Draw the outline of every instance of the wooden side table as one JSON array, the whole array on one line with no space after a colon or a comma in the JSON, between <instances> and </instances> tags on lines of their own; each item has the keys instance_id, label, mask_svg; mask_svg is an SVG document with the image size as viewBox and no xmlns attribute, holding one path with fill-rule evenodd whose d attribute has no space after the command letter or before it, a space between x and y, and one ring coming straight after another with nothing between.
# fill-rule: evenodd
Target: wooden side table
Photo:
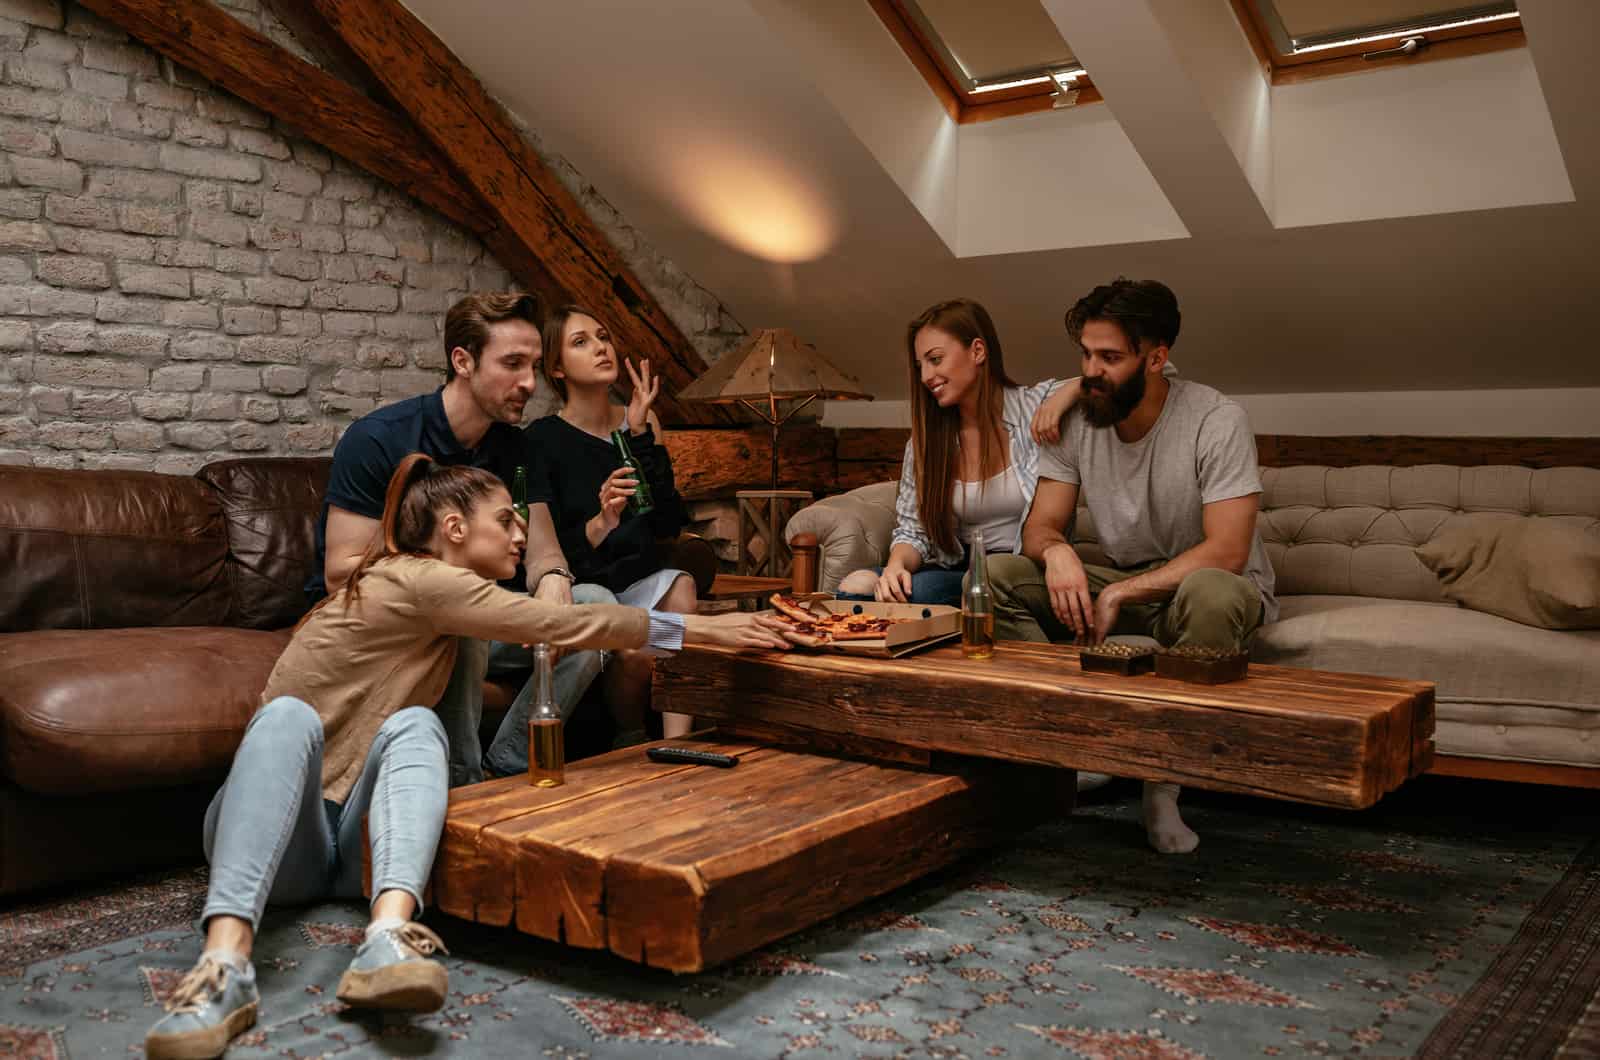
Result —
<instances>
[{"instance_id":1,"label":"wooden side table","mask_svg":"<svg viewBox=\"0 0 1600 1060\"><path fill-rule=\"evenodd\" d=\"M718 574L709 589L700 599L711 601L735 601L741 610L759 610L773 593L793 591L791 580L787 578L772 578Z\"/></svg>"},{"instance_id":2,"label":"wooden side table","mask_svg":"<svg viewBox=\"0 0 1600 1060\"><path fill-rule=\"evenodd\" d=\"M801 490L745 490L737 492L739 533L736 567L738 575L754 575L787 579L792 561L791 550L782 533L787 520L793 513L813 499L812 492ZM748 551L750 543L757 536L766 542L766 555L758 561Z\"/></svg>"}]
</instances>

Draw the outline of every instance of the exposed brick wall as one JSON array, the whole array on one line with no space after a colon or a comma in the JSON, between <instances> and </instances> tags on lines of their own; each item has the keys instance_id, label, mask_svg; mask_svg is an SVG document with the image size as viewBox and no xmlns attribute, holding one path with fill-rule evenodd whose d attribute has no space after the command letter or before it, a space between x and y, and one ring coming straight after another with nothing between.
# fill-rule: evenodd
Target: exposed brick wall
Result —
<instances>
[{"instance_id":1,"label":"exposed brick wall","mask_svg":"<svg viewBox=\"0 0 1600 1060\"><path fill-rule=\"evenodd\" d=\"M442 319L446 306L469 290L505 289L510 277L472 236L104 23L75 4L48 0L0 0L0 461L56 467L117 467L188 473L213 459L242 454L304 455L330 452L343 426L379 405L434 388L443 377ZM743 333L719 302L650 248L563 159L549 159L704 356L712 361ZM233 14L289 46L294 42L256 0L224 0Z\"/></svg>"}]
</instances>

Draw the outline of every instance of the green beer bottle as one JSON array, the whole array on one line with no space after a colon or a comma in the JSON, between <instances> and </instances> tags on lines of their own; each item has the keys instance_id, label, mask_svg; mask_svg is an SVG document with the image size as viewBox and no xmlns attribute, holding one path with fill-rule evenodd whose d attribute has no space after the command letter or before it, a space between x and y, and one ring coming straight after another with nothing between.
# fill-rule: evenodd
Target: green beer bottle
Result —
<instances>
[{"instance_id":1,"label":"green beer bottle","mask_svg":"<svg viewBox=\"0 0 1600 1060\"><path fill-rule=\"evenodd\" d=\"M639 464L632 454L624 430L619 429L612 432L612 441L623 464L632 470L632 475L637 481L636 491L630 499L629 508L636 515L645 515L653 510L653 502L648 482Z\"/></svg>"},{"instance_id":2,"label":"green beer bottle","mask_svg":"<svg viewBox=\"0 0 1600 1060\"><path fill-rule=\"evenodd\" d=\"M527 502L527 479L526 468L518 465L515 470L512 492L513 507L521 519L526 523L529 513L529 506Z\"/></svg>"}]
</instances>

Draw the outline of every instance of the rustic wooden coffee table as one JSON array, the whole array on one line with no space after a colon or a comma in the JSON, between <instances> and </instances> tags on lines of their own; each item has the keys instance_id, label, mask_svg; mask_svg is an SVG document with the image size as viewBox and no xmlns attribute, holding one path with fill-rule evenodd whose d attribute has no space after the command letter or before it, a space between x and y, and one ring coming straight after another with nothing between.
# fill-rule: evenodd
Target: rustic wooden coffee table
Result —
<instances>
[{"instance_id":1,"label":"rustic wooden coffee table","mask_svg":"<svg viewBox=\"0 0 1600 1060\"><path fill-rule=\"evenodd\" d=\"M1004 642L990 661L967 660L953 645L898 659L798 652L743 655L716 648L693 648L658 662L653 704L658 710L681 711L734 727L755 723L765 731L872 738L909 748L1063 767L1344 808L1366 808L1432 763L1435 688L1431 683L1253 665L1245 681L1213 686L1190 684L1150 674L1132 677L1082 672L1073 646Z\"/></svg>"}]
</instances>

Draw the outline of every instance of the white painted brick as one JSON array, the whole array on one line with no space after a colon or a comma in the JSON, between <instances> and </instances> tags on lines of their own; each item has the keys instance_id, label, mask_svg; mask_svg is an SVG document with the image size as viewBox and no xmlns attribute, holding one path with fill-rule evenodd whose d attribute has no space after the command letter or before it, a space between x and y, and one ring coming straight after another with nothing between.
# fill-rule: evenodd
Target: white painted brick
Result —
<instances>
[{"instance_id":1,"label":"white painted brick","mask_svg":"<svg viewBox=\"0 0 1600 1060\"><path fill-rule=\"evenodd\" d=\"M191 180L185 184L185 201L191 210L219 213L230 213L230 189L234 186L223 182L208 180Z\"/></svg>"},{"instance_id":2,"label":"white painted brick","mask_svg":"<svg viewBox=\"0 0 1600 1060\"><path fill-rule=\"evenodd\" d=\"M377 334L389 338L402 338L416 340L427 340L436 339L441 335L439 322L436 317L407 313L382 316L377 319Z\"/></svg>"},{"instance_id":3,"label":"white painted brick","mask_svg":"<svg viewBox=\"0 0 1600 1060\"><path fill-rule=\"evenodd\" d=\"M138 136L154 139L165 139L171 136L174 116L172 112L126 102L109 102L107 109L107 124L114 131L125 135Z\"/></svg>"},{"instance_id":4,"label":"white painted brick","mask_svg":"<svg viewBox=\"0 0 1600 1060\"><path fill-rule=\"evenodd\" d=\"M272 272L282 276L304 281L317 279L322 273L322 261L316 254L302 251L284 250L273 252L269 257L269 266Z\"/></svg>"},{"instance_id":5,"label":"white painted brick","mask_svg":"<svg viewBox=\"0 0 1600 1060\"><path fill-rule=\"evenodd\" d=\"M326 336L313 340L307 340L306 349L302 359L304 363L315 366L329 366L340 367L349 363L350 357L347 341L330 336Z\"/></svg>"},{"instance_id":6,"label":"white painted brick","mask_svg":"<svg viewBox=\"0 0 1600 1060\"><path fill-rule=\"evenodd\" d=\"M285 445L292 450L307 452L321 452L331 449L339 434L333 426L325 424L296 424L284 428L283 435Z\"/></svg>"},{"instance_id":7,"label":"white painted brick","mask_svg":"<svg viewBox=\"0 0 1600 1060\"><path fill-rule=\"evenodd\" d=\"M190 396L185 393L136 394L133 398L133 408L141 418L158 421L167 421L187 418L190 411Z\"/></svg>"},{"instance_id":8,"label":"white painted brick","mask_svg":"<svg viewBox=\"0 0 1600 1060\"><path fill-rule=\"evenodd\" d=\"M216 333L202 332L193 332L174 340L172 347L172 358L178 361L225 361L234 359L237 351L237 342Z\"/></svg>"},{"instance_id":9,"label":"white painted brick","mask_svg":"<svg viewBox=\"0 0 1600 1060\"><path fill-rule=\"evenodd\" d=\"M300 281L282 277L262 277L245 279L246 298L256 303L293 308L299 308L306 304L308 293L307 285Z\"/></svg>"},{"instance_id":10,"label":"white painted brick","mask_svg":"<svg viewBox=\"0 0 1600 1060\"><path fill-rule=\"evenodd\" d=\"M27 87L59 92L66 91L68 87L67 71L61 64L17 57L6 59L4 63L4 75L7 81Z\"/></svg>"},{"instance_id":11,"label":"white painted brick","mask_svg":"<svg viewBox=\"0 0 1600 1060\"><path fill-rule=\"evenodd\" d=\"M105 262L92 258L65 254L41 256L36 267L39 279L51 285L90 289L103 289L109 287L111 282L109 270Z\"/></svg>"},{"instance_id":12,"label":"white painted brick","mask_svg":"<svg viewBox=\"0 0 1600 1060\"><path fill-rule=\"evenodd\" d=\"M253 217L261 217L262 209L262 192L256 188L240 188L236 187L231 189L228 198L228 207L231 212L244 216Z\"/></svg>"},{"instance_id":13,"label":"white painted brick","mask_svg":"<svg viewBox=\"0 0 1600 1060\"><path fill-rule=\"evenodd\" d=\"M228 435L230 444L234 450L242 452L257 452L271 449L273 442L273 431L258 424L248 423L237 423L228 428Z\"/></svg>"},{"instance_id":14,"label":"white painted brick","mask_svg":"<svg viewBox=\"0 0 1600 1060\"><path fill-rule=\"evenodd\" d=\"M209 457L203 453L184 454L180 453L161 453L154 458L153 470L158 473L186 477L191 477L210 461Z\"/></svg>"},{"instance_id":15,"label":"white painted brick","mask_svg":"<svg viewBox=\"0 0 1600 1060\"><path fill-rule=\"evenodd\" d=\"M242 392L259 390L261 385L261 370L254 367L230 365L226 366L213 366L209 373L209 385L212 390Z\"/></svg>"},{"instance_id":16,"label":"white painted brick","mask_svg":"<svg viewBox=\"0 0 1600 1060\"><path fill-rule=\"evenodd\" d=\"M325 173L331 170L333 162L331 155L321 147L301 139L296 139L291 142L293 154L296 161L314 170Z\"/></svg>"},{"instance_id":17,"label":"white painted brick","mask_svg":"<svg viewBox=\"0 0 1600 1060\"><path fill-rule=\"evenodd\" d=\"M195 106L195 94L192 90L154 81L141 81L134 84L134 99L140 104L162 109L180 112L192 111Z\"/></svg>"},{"instance_id":18,"label":"white painted brick","mask_svg":"<svg viewBox=\"0 0 1600 1060\"><path fill-rule=\"evenodd\" d=\"M0 314L15 315L27 315L31 313L30 302L36 288L31 282L27 285L0 285ZM28 280L32 280L31 274Z\"/></svg>"},{"instance_id":19,"label":"white painted brick","mask_svg":"<svg viewBox=\"0 0 1600 1060\"><path fill-rule=\"evenodd\" d=\"M44 193L5 188L0 188L0 216L26 220L40 218L43 209Z\"/></svg>"},{"instance_id":20,"label":"white painted brick","mask_svg":"<svg viewBox=\"0 0 1600 1060\"><path fill-rule=\"evenodd\" d=\"M107 72L134 75L153 79L160 76L160 65L156 55L141 47L127 46L99 40L87 40L82 45L82 60L85 66Z\"/></svg>"},{"instance_id":21,"label":"white painted brick","mask_svg":"<svg viewBox=\"0 0 1600 1060\"><path fill-rule=\"evenodd\" d=\"M287 143L269 132L246 128L235 128L230 131L229 142L233 149L249 154L280 160L291 159L292 153Z\"/></svg>"},{"instance_id":22,"label":"white painted brick","mask_svg":"<svg viewBox=\"0 0 1600 1060\"><path fill-rule=\"evenodd\" d=\"M273 332L277 325L276 316L273 310L254 306L229 306L222 309L222 325L225 332L235 335L250 335Z\"/></svg>"},{"instance_id":23,"label":"white painted brick","mask_svg":"<svg viewBox=\"0 0 1600 1060\"><path fill-rule=\"evenodd\" d=\"M240 414L239 398L237 394L227 393L199 393L194 395L191 404L191 419L206 421L231 421L239 418Z\"/></svg>"},{"instance_id":24,"label":"white painted brick","mask_svg":"<svg viewBox=\"0 0 1600 1060\"><path fill-rule=\"evenodd\" d=\"M56 136L63 157L83 163L141 169L152 169L157 165L158 146L153 143L136 141L72 129L61 129Z\"/></svg>"},{"instance_id":25,"label":"white painted brick","mask_svg":"<svg viewBox=\"0 0 1600 1060\"><path fill-rule=\"evenodd\" d=\"M84 226L111 229L118 227L115 203L84 196L70 196L58 194L49 194L45 203L45 216L54 223L75 226Z\"/></svg>"},{"instance_id":26,"label":"white painted brick","mask_svg":"<svg viewBox=\"0 0 1600 1060\"><path fill-rule=\"evenodd\" d=\"M91 419L124 419L131 415L131 402L128 394L120 392L90 391L81 391L74 394L72 412L75 416Z\"/></svg>"},{"instance_id":27,"label":"white painted brick","mask_svg":"<svg viewBox=\"0 0 1600 1060\"><path fill-rule=\"evenodd\" d=\"M294 365L300 363L307 348L305 339L257 335L240 339L238 357L242 363L270 363Z\"/></svg>"},{"instance_id":28,"label":"white painted brick","mask_svg":"<svg viewBox=\"0 0 1600 1060\"><path fill-rule=\"evenodd\" d=\"M423 369L431 369L442 373L446 367L447 360L445 352L439 340L425 343L411 343L410 348L411 360L415 367ZM536 391L535 397L539 396Z\"/></svg>"},{"instance_id":29,"label":"white painted brick","mask_svg":"<svg viewBox=\"0 0 1600 1060\"><path fill-rule=\"evenodd\" d=\"M62 5L56 0L4 0L0 5L0 15L35 26L50 30L60 30L63 25L63 16Z\"/></svg>"},{"instance_id":30,"label":"white painted brick","mask_svg":"<svg viewBox=\"0 0 1600 1060\"><path fill-rule=\"evenodd\" d=\"M322 329L321 314L317 312L284 309L279 311L279 332L284 335L306 338L313 338L321 335Z\"/></svg>"},{"instance_id":31,"label":"white painted brick","mask_svg":"<svg viewBox=\"0 0 1600 1060\"><path fill-rule=\"evenodd\" d=\"M214 272L197 271L192 273L194 297L203 299L244 300L244 291L242 281L234 277Z\"/></svg>"},{"instance_id":32,"label":"white painted brick","mask_svg":"<svg viewBox=\"0 0 1600 1060\"><path fill-rule=\"evenodd\" d=\"M0 113L18 117L51 120L57 119L59 112L59 98L54 92L33 90L26 86L0 85Z\"/></svg>"},{"instance_id":33,"label":"white painted brick","mask_svg":"<svg viewBox=\"0 0 1600 1060\"><path fill-rule=\"evenodd\" d=\"M301 232L295 227L276 222L250 224L250 242L260 248L270 250L301 247Z\"/></svg>"},{"instance_id":34,"label":"white painted brick","mask_svg":"<svg viewBox=\"0 0 1600 1060\"><path fill-rule=\"evenodd\" d=\"M412 369L385 369L380 372L380 394L386 400L405 398L436 389L442 381L437 373Z\"/></svg>"},{"instance_id":35,"label":"white painted brick","mask_svg":"<svg viewBox=\"0 0 1600 1060\"><path fill-rule=\"evenodd\" d=\"M195 450L206 450L217 449L226 443L226 430L219 425L184 422L168 424L165 430L168 444L181 448Z\"/></svg>"},{"instance_id":36,"label":"white painted brick","mask_svg":"<svg viewBox=\"0 0 1600 1060\"><path fill-rule=\"evenodd\" d=\"M96 335L95 348L97 352L150 359L165 356L171 338L166 332L152 329L128 327L100 328Z\"/></svg>"},{"instance_id":37,"label":"white painted brick","mask_svg":"<svg viewBox=\"0 0 1600 1060\"><path fill-rule=\"evenodd\" d=\"M344 312L329 312L323 314L323 328L326 335L338 337L354 337L371 333L374 327L372 315L368 314Z\"/></svg>"},{"instance_id":38,"label":"white painted brick","mask_svg":"<svg viewBox=\"0 0 1600 1060\"><path fill-rule=\"evenodd\" d=\"M421 290L413 288L407 288L401 292L401 306L406 313L429 314L444 314L448 307L444 290Z\"/></svg>"},{"instance_id":39,"label":"white painted brick","mask_svg":"<svg viewBox=\"0 0 1600 1060\"><path fill-rule=\"evenodd\" d=\"M309 226L301 229L301 246L307 250L335 254L343 252L345 248L343 233L337 228L314 226Z\"/></svg>"},{"instance_id":40,"label":"white painted brick","mask_svg":"<svg viewBox=\"0 0 1600 1060\"><path fill-rule=\"evenodd\" d=\"M308 200L304 197L283 192L269 191L263 194L261 215L268 219L292 222L300 222L305 218Z\"/></svg>"},{"instance_id":41,"label":"white painted brick","mask_svg":"<svg viewBox=\"0 0 1600 1060\"><path fill-rule=\"evenodd\" d=\"M261 252L240 247L225 247L218 250L216 256L216 267L218 271L238 275L260 275L264 269L265 255Z\"/></svg>"},{"instance_id":42,"label":"white painted brick","mask_svg":"<svg viewBox=\"0 0 1600 1060\"><path fill-rule=\"evenodd\" d=\"M209 92L199 94L197 101L198 113L212 120L226 124L238 124L261 129L269 127L270 119L262 112L242 101L230 96Z\"/></svg>"},{"instance_id":43,"label":"white painted brick","mask_svg":"<svg viewBox=\"0 0 1600 1060\"><path fill-rule=\"evenodd\" d=\"M161 449L164 441L164 430L156 424L137 423L116 424L111 431L118 449L153 452Z\"/></svg>"},{"instance_id":44,"label":"white painted brick","mask_svg":"<svg viewBox=\"0 0 1600 1060\"><path fill-rule=\"evenodd\" d=\"M396 256L395 244L382 234L373 230L358 229L346 232L345 241L349 252L391 258Z\"/></svg>"},{"instance_id":45,"label":"white painted brick","mask_svg":"<svg viewBox=\"0 0 1600 1060\"><path fill-rule=\"evenodd\" d=\"M36 449L33 454L33 466L59 470L71 470L77 468L79 459L82 454L75 452L58 452L42 449Z\"/></svg>"},{"instance_id":46,"label":"white painted brick","mask_svg":"<svg viewBox=\"0 0 1600 1060\"><path fill-rule=\"evenodd\" d=\"M69 78L72 89L77 92L109 100L124 100L128 99L129 83L126 76L81 67L73 67L69 72Z\"/></svg>"},{"instance_id":47,"label":"white painted brick","mask_svg":"<svg viewBox=\"0 0 1600 1060\"><path fill-rule=\"evenodd\" d=\"M69 389L42 387L32 387L29 392L30 401L37 412L52 415L69 415L74 391Z\"/></svg>"},{"instance_id":48,"label":"white painted brick","mask_svg":"<svg viewBox=\"0 0 1600 1060\"><path fill-rule=\"evenodd\" d=\"M38 329L37 336L38 350L47 353L81 353L95 350L96 327L92 322L52 322Z\"/></svg>"},{"instance_id":49,"label":"white painted brick","mask_svg":"<svg viewBox=\"0 0 1600 1060\"><path fill-rule=\"evenodd\" d=\"M110 323L156 324L161 321L163 305L168 304L159 299L131 298L112 293L99 296L96 301L95 320Z\"/></svg>"},{"instance_id":50,"label":"white painted brick","mask_svg":"<svg viewBox=\"0 0 1600 1060\"><path fill-rule=\"evenodd\" d=\"M174 118L171 137L178 144L195 147L221 147L227 144L227 129L222 125L188 114Z\"/></svg>"},{"instance_id":51,"label":"white painted brick","mask_svg":"<svg viewBox=\"0 0 1600 1060\"><path fill-rule=\"evenodd\" d=\"M309 386L309 376L304 368L285 365L274 365L262 369L262 381L264 389L270 393L281 396L289 396L301 393ZM284 406L286 416L290 409L287 402Z\"/></svg>"},{"instance_id":52,"label":"white painted brick","mask_svg":"<svg viewBox=\"0 0 1600 1060\"><path fill-rule=\"evenodd\" d=\"M26 283L32 279L31 256L12 254L0 254L0 284L13 283Z\"/></svg>"},{"instance_id":53,"label":"white painted brick","mask_svg":"<svg viewBox=\"0 0 1600 1060\"><path fill-rule=\"evenodd\" d=\"M356 256L342 254L337 256L329 256L324 259L324 275L326 279L337 282L355 282L359 279L356 270Z\"/></svg>"},{"instance_id":54,"label":"white painted brick","mask_svg":"<svg viewBox=\"0 0 1600 1060\"><path fill-rule=\"evenodd\" d=\"M408 265L406 271L406 281L408 286L425 290L446 291L468 289L468 269L461 266L435 265Z\"/></svg>"},{"instance_id":55,"label":"white painted brick","mask_svg":"<svg viewBox=\"0 0 1600 1060\"><path fill-rule=\"evenodd\" d=\"M148 382L149 368L136 362L92 358L39 356L35 359L33 367L34 377L39 383L72 386L97 386L124 389L143 389Z\"/></svg>"},{"instance_id":56,"label":"white painted brick","mask_svg":"<svg viewBox=\"0 0 1600 1060\"><path fill-rule=\"evenodd\" d=\"M341 203L326 199L318 198L310 200L309 219L312 223L320 225L337 225L341 223L344 209Z\"/></svg>"},{"instance_id":57,"label":"white painted brick","mask_svg":"<svg viewBox=\"0 0 1600 1060\"><path fill-rule=\"evenodd\" d=\"M32 122L2 118L0 122L0 149L15 154L50 156L55 148L55 140L48 128Z\"/></svg>"},{"instance_id":58,"label":"white painted brick","mask_svg":"<svg viewBox=\"0 0 1600 1060\"><path fill-rule=\"evenodd\" d=\"M39 287L29 291L27 295L27 314L34 316L57 318L76 316L90 317L95 313L96 295L89 291Z\"/></svg>"},{"instance_id":59,"label":"white painted brick","mask_svg":"<svg viewBox=\"0 0 1600 1060\"><path fill-rule=\"evenodd\" d=\"M374 410L378 405L377 399L373 397L359 396L325 392L318 397L318 408L323 414L353 420Z\"/></svg>"},{"instance_id":60,"label":"white painted brick","mask_svg":"<svg viewBox=\"0 0 1600 1060\"><path fill-rule=\"evenodd\" d=\"M7 447L34 444L38 437L38 429L31 421L20 417L0 419L0 447Z\"/></svg>"},{"instance_id":61,"label":"white painted brick","mask_svg":"<svg viewBox=\"0 0 1600 1060\"><path fill-rule=\"evenodd\" d=\"M157 266L119 264L117 270L119 287L124 293L149 294L173 298L187 298L191 296L190 273L186 270Z\"/></svg>"},{"instance_id":62,"label":"white painted brick","mask_svg":"<svg viewBox=\"0 0 1600 1060\"><path fill-rule=\"evenodd\" d=\"M79 454L79 464L83 469L129 471L151 471L154 467L154 457L147 454L124 452L102 452L104 453Z\"/></svg>"},{"instance_id":63,"label":"white painted brick","mask_svg":"<svg viewBox=\"0 0 1600 1060\"><path fill-rule=\"evenodd\" d=\"M316 195L323 187L324 176L314 168L295 163L269 161L264 164L263 183L269 190L304 196Z\"/></svg>"},{"instance_id":64,"label":"white painted brick","mask_svg":"<svg viewBox=\"0 0 1600 1060\"><path fill-rule=\"evenodd\" d=\"M32 344L33 336L33 326L29 323L24 321L0 320L0 350L21 350L29 348Z\"/></svg>"},{"instance_id":65,"label":"white painted brick","mask_svg":"<svg viewBox=\"0 0 1600 1060\"><path fill-rule=\"evenodd\" d=\"M126 235L119 232L108 232L91 229L63 227L55 230L54 236L58 249L72 253L109 257L124 262L145 262L153 260L156 242L147 237Z\"/></svg>"},{"instance_id":66,"label":"white painted brick","mask_svg":"<svg viewBox=\"0 0 1600 1060\"><path fill-rule=\"evenodd\" d=\"M177 236L179 231L179 214L173 210L137 203L123 203L117 209L118 224L123 230L131 233L154 236Z\"/></svg>"},{"instance_id":67,"label":"white painted brick","mask_svg":"<svg viewBox=\"0 0 1600 1060\"><path fill-rule=\"evenodd\" d=\"M66 192L76 195L83 189L83 173L80 166L72 162L54 158L37 158L21 156L13 156L11 162L14 180L21 185L48 188Z\"/></svg>"},{"instance_id":68,"label":"white painted brick","mask_svg":"<svg viewBox=\"0 0 1600 1060\"><path fill-rule=\"evenodd\" d=\"M76 129L87 130L100 130L108 127L110 103L106 100L80 95L65 95L61 97L58 121L61 125Z\"/></svg>"},{"instance_id":69,"label":"white painted brick","mask_svg":"<svg viewBox=\"0 0 1600 1060\"><path fill-rule=\"evenodd\" d=\"M172 302L167 304L161 322L167 326L214 329L220 327L218 307L210 304L199 302Z\"/></svg>"},{"instance_id":70,"label":"white painted brick","mask_svg":"<svg viewBox=\"0 0 1600 1060\"><path fill-rule=\"evenodd\" d=\"M183 181L169 174L122 170L97 170L91 172L86 193L90 197L126 200L175 206L182 198Z\"/></svg>"},{"instance_id":71,"label":"white painted brick","mask_svg":"<svg viewBox=\"0 0 1600 1060\"><path fill-rule=\"evenodd\" d=\"M75 37L115 42L125 42L128 38L127 34L118 27L104 20L75 2L66 7L66 32Z\"/></svg>"},{"instance_id":72,"label":"white painted brick","mask_svg":"<svg viewBox=\"0 0 1600 1060\"><path fill-rule=\"evenodd\" d=\"M403 238L396 238L394 242L397 258L413 263L425 264L431 260L428 244L421 239Z\"/></svg>"},{"instance_id":73,"label":"white painted brick","mask_svg":"<svg viewBox=\"0 0 1600 1060\"><path fill-rule=\"evenodd\" d=\"M65 34L45 29L35 30L23 52L24 58L50 63L69 64L76 62L79 52L79 42Z\"/></svg>"},{"instance_id":74,"label":"white painted brick","mask_svg":"<svg viewBox=\"0 0 1600 1060\"><path fill-rule=\"evenodd\" d=\"M171 143L161 145L159 152L160 168L191 176L245 182L255 182L261 180L261 165L258 160L216 151L186 147Z\"/></svg>"},{"instance_id":75,"label":"white painted brick","mask_svg":"<svg viewBox=\"0 0 1600 1060\"><path fill-rule=\"evenodd\" d=\"M399 288L404 282L404 265L397 261L375 257L355 256L351 258L357 278L362 282L377 283L389 287Z\"/></svg>"},{"instance_id":76,"label":"white painted brick","mask_svg":"<svg viewBox=\"0 0 1600 1060\"><path fill-rule=\"evenodd\" d=\"M260 423L270 423L277 422L281 417L279 403L274 399L255 396L245 396L241 403L241 413L245 419Z\"/></svg>"},{"instance_id":77,"label":"white painted brick","mask_svg":"<svg viewBox=\"0 0 1600 1060\"><path fill-rule=\"evenodd\" d=\"M213 267L218 251L207 243L185 240L169 240L157 240L155 251L154 262L159 265L201 269Z\"/></svg>"},{"instance_id":78,"label":"white painted brick","mask_svg":"<svg viewBox=\"0 0 1600 1060\"><path fill-rule=\"evenodd\" d=\"M190 219L190 233L194 238L225 246L243 246L249 239L249 228L246 222L237 217L222 213L205 213L195 212Z\"/></svg>"},{"instance_id":79,"label":"white painted brick","mask_svg":"<svg viewBox=\"0 0 1600 1060\"><path fill-rule=\"evenodd\" d=\"M398 344L378 340L365 340L358 346L354 359L355 364L364 368L395 367L405 367L408 362L406 351Z\"/></svg>"},{"instance_id":80,"label":"white painted brick","mask_svg":"<svg viewBox=\"0 0 1600 1060\"><path fill-rule=\"evenodd\" d=\"M200 389L204 382L206 369L203 365L193 364L178 364L158 368L151 374L151 390L168 392L183 391L194 391Z\"/></svg>"},{"instance_id":81,"label":"white painted brick","mask_svg":"<svg viewBox=\"0 0 1600 1060\"><path fill-rule=\"evenodd\" d=\"M102 450L110 447L112 439L100 424L84 424L62 421L53 421L41 425L37 431L37 442L53 448L76 451L83 450Z\"/></svg>"},{"instance_id":82,"label":"white painted brick","mask_svg":"<svg viewBox=\"0 0 1600 1060\"><path fill-rule=\"evenodd\" d=\"M346 205L344 211L344 223L348 226L362 228L369 228L377 226L383 220L383 208L374 203L356 201Z\"/></svg>"}]
</instances>

